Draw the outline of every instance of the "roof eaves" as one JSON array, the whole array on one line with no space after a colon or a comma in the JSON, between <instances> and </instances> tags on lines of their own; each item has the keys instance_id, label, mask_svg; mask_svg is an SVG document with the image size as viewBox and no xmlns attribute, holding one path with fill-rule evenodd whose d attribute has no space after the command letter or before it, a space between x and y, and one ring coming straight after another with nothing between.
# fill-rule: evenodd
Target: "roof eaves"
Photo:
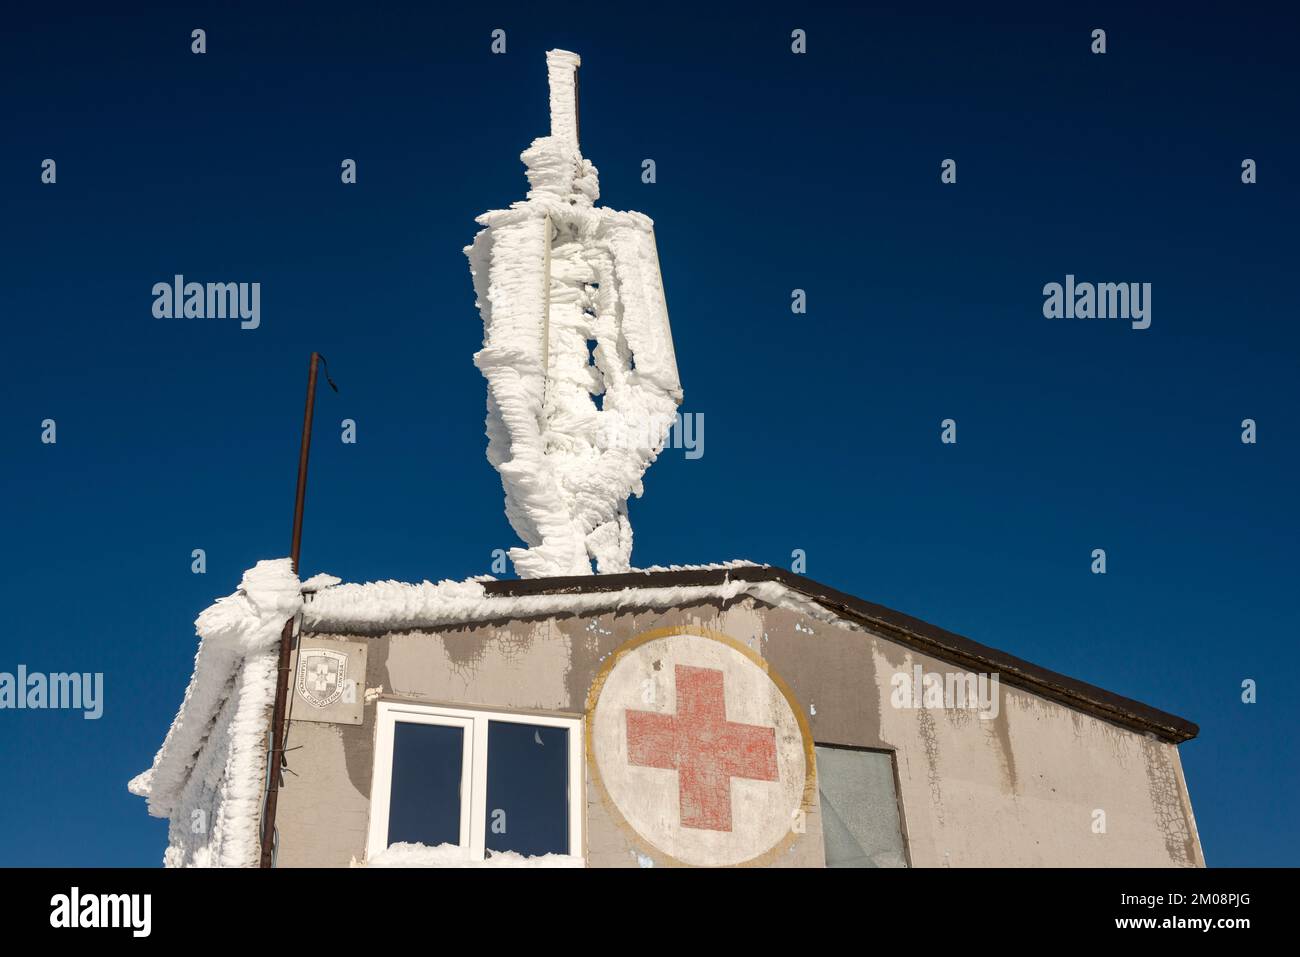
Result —
<instances>
[{"instance_id":1,"label":"roof eaves","mask_svg":"<svg viewBox=\"0 0 1300 957\"><path fill-rule=\"evenodd\" d=\"M1196 737L1200 728L1188 720L1096 686L1050 670L923 621L839 591L805 577L769 565L721 569L690 569L587 576L488 581L483 583L487 596L511 597L616 591L626 589L722 584L729 581L774 582L791 589L845 619L856 622L900 644L967 669L997 673L1000 681L1123 727L1176 744Z\"/></svg>"}]
</instances>

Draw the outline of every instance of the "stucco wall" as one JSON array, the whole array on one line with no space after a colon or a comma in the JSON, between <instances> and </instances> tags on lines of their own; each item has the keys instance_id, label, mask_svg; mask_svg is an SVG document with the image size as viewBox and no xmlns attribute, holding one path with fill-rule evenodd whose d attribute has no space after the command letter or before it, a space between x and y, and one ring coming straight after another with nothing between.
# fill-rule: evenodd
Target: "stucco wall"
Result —
<instances>
[{"instance_id":1,"label":"stucco wall","mask_svg":"<svg viewBox=\"0 0 1300 957\"><path fill-rule=\"evenodd\" d=\"M388 698L563 712L581 716L601 664L623 643L647 631L682 626L721 632L762 656L790 688L818 743L894 750L904 829L912 866L1051 865L1075 866L1204 865L1176 748L1002 684L997 717L986 721L970 710L896 708L890 702L894 673L954 671L944 663L863 631L823 623L746 599L680 609L508 622L340 639L369 641L365 687ZM374 704L368 703L363 725L332 725L293 720L290 730L290 768L279 802L280 866L342 866L364 857L374 733ZM620 822L587 768L586 856L591 866L639 866L672 864ZM769 863L781 866L821 866L824 862L819 811L812 800L802 832ZM1098 811L1104 812L1105 832L1098 832Z\"/></svg>"}]
</instances>

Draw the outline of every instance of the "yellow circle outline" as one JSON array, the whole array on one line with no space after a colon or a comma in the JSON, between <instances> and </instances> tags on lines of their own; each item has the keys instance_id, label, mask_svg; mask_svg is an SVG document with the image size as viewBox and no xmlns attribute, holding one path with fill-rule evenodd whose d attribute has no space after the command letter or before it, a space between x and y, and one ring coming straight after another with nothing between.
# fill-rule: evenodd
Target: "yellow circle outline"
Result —
<instances>
[{"instance_id":1,"label":"yellow circle outline","mask_svg":"<svg viewBox=\"0 0 1300 957\"><path fill-rule=\"evenodd\" d=\"M798 835L792 828L773 846L759 855L738 863L726 865L694 865L668 855L643 836L624 816L602 780L594 751L594 725L596 704L608 676L623 657L640 646L659 639L680 635L690 635L720 642L739 652L760 668L777 687L785 698L800 730L805 758L805 781L799 808L806 822L808 812L812 809L816 791L814 748L810 727L792 691L782 677L772 670L768 662L746 645L721 632L689 626L671 626L641 633L616 648L593 680L587 697L585 717L587 763L593 782L616 826L674 866L704 866L745 867L764 866L773 862L795 841Z\"/></svg>"}]
</instances>

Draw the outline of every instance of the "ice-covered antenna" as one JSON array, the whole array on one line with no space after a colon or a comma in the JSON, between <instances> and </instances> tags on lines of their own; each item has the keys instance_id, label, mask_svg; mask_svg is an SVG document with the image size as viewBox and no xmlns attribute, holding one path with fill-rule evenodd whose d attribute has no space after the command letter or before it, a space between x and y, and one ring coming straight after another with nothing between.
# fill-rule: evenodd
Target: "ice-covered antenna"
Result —
<instances>
[{"instance_id":1,"label":"ice-covered antenna","mask_svg":"<svg viewBox=\"0 0 1300 957\"><path fill-rule=\"evenodd\" d=\"M662 448L682 399L651 219L641 214L597 207L598 171L581 155L578 136L577 54L556 50L547 53L551 133L534 141L522 155L530 187L525 200L477 218L483 228L467 251L484 329L484 347L474 358L488 382L488 459L501 475L509 521L528 547L511 549L510 556L522 577L591 574L593 559L600 573L629 571L632 535L626 504L630 494L641 495L643 474Z\"/></svg>"}]
</instances>

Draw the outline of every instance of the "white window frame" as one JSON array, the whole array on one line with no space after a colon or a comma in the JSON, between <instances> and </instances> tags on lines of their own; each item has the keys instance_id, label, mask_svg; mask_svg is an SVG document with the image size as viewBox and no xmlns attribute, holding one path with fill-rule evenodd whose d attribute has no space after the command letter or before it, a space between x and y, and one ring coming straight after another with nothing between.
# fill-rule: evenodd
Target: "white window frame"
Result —
<instances>
[{"instance_id":1,"label":"white window frame","mask_svg":"<svg viewBox=\"0 0 1300 957\"><path fill-rule=\"evenodd\" d=\"M377 703L375 751L371 784L367 855L368 860L387 849L395 725L399 721L461 728L463 733L460 833L459 847L467 849L470 861L484 861L486 849L487 807L488 722L494 721L568 729L568 758L569 856L583 856L585 792L583 718L512 711L472 709L394 701L381 701Z\"/></svg>"}]
</instances>

